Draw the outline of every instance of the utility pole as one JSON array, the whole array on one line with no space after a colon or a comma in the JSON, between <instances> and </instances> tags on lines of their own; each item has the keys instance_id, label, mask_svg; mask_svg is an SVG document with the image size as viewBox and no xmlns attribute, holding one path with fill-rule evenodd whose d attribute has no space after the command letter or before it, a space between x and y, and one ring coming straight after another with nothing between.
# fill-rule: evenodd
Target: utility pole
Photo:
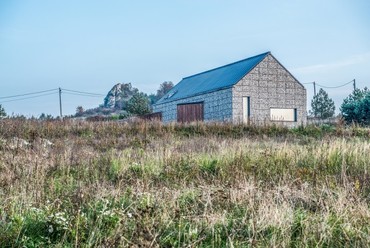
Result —
<instances>
[{"instance_id":1,"label":"utility pole","mask_svg":"<svg viewBox=\"0 0 370 248\"><path fill-rule=\"evenodd\" d=\"M356 90L356 81L357 80L353 79L353 83L354 91Z\"/></svg>"},{"instance_id":2,"label":"utility pole","mask_svg":"<svg viewBox=\"0 0 370 248\"><path fill-rule=\"evenodd\" d=\"M313 84L314 88L314 96L316 96L316 84L314 80Z\"/></svg>"},{"instance_id":3,"label":"utility pole","mask_svg":"<svg viewBox=\"0 0 370 248\"><path fill-rule=\"evenodd\" d=\"M62 110L62 102L61 95L62 91L60 87L59 88L59 98L60 112L60 118L63 119Z\"/></svg>"}]
</instances>

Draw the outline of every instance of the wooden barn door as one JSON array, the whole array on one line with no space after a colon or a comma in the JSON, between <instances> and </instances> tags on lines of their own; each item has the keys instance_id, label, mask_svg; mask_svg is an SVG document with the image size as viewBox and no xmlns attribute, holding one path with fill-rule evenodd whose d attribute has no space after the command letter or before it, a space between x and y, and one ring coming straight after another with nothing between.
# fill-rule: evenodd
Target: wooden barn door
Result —
<instances>
[{"instance_id":1,"label":"wooden barn door","mask_svg":"<svg viewBox=\"0 0 370 248\"><path fill-rule=\"evenodd\" d=\"M197 103L181 104L177 105L177 121L182 123L186 122L203 121L204 119L204 111L203 102L199 103Z\"/></svg>"}]
</instances>

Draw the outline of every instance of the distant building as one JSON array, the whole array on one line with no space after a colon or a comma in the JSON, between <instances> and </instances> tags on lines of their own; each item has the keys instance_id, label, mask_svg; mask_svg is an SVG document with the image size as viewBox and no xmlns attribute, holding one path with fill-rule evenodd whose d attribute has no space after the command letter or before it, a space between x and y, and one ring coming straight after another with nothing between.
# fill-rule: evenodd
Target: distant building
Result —
<instances>
[{"instance_id":1,"label":"distant building","mask_svg":"<svg viewBox=\"0 0 370 248\"><path fill-rule=\"evenodd\" d=\"M302 84L283 66L278 61L270 52L268 52L184 78L153 106L154 112L161 113L163 122L172 122L213 121L239 123L253 123L257 124L272 123L282 123L288 126L295 126L299 124L306 124L306 90Z\"/></svg>"}]
</instances>

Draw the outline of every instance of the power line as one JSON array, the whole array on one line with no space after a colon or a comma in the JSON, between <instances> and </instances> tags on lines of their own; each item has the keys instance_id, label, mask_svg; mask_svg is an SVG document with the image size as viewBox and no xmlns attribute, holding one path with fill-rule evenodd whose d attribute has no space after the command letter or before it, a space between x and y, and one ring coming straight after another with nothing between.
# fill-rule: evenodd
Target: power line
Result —
<instances>
[{"instance_id":1,"label":"power line","mask_svg":"<svg viewBox=\"0 0 370 248\"><path fill-rule=\"evenodd\" d=\"M55 89L46 90L44 91L34 92L22 94L9 96L1 97L0 98L1 99L13 98L25 96L29 95L33 95L47 92L55 91L59 90L57 88Z\"/></svg>"},{"instance_id":2,"label":"power line","mask_svg":"<svg viewBox=\"0 0 370 248\"><path fill-rule=\"evenodd\" d=\"M59 94L60 117L63 118L62 111L62 96L61 98L62 93L70 95L74 95L88 97L101 97L106 95L94 93L81 91L71 90L67 89L63 89L59 87L59 88L41 91L22 94L9 96L0 97L0 99L2 99L17 98L15 99L2 101L0 104L4 103L9 102L19 101L29 99L41 97L55 94ZM28 97L23 97L25 96L30 96Z\"/></svg>"},{"instance_id":3,"label":"power line","mask_svg":"<svg viewBox=\"0 0 370 248\"><path fill-rule=\"evenodd\" d=\"M5 99L18 98L16 99L1 101L1 103L11 102L29 99L41 97L53 94L58 93L59 89L59 88L54 88L56 89L45 90L43 91L33 92L22 94L7 96L0 97L0 99ZM87 92L79 91L64 89L60 89L62 91L59 93L63 93L73 95L91 97L101 97L106 95L100 94ZM41 93L46 93L48 92L52 92L47 94L43 94ZM22 96L32 96L30 97L25 97Z\"/></svg>"},{"instance_id":4,"label":"power line","mask_svg":"<svg viewBox=\"0 0 370 248\"><path fill-rule=\"evenodd\" d=\"M62 93L72 95L82 96L89 97L101 97L105 95L100 94L87 92L72 90L67 89L59 88L59 96L60 114L60 118L63 118L62 111L62 104L61 95Z\"/></svg>"},{"instance_id":5,"label":"power line","mask_svg":"<svg viewBox=\"0 0 370 248\"><path fill-rule=\"evenodd\" d=\"M324 88L339 88L347 85L353 82L355 82L355 79L352 80L344 84L336 86L326 86L316 83L316 85L321 87ZM308 82L306 83L301 83L304 84L315 84L315 82Z\"/></svg>"},{"instance_id":6,"label":"power line","mask_svg":"<svg viewBox=\"0 0 370 248\"><path fill-rule=\"evenodd\" d=\"M40 95L28 97L16 99L3 101L1 103L11 102L23 100L35 98L42 97L44 96L56 94L58 92L54 92L52 93L42 94Z\"/></svg>"},{"instance_id":7,"label":"power line","mask_svg":"<svg viewBox=\"0 0 370 248\"><path fill-rule=\"evenodd\" d=\"M323 88L338 88L343 87L353 82L354 82L355 79L352 80L344 84L337 86L327 86L321 85L316 83L317 85Z\"/></svg>"},{"instance_id":8,"label":"power line","mask_svg":"<svg viewBox=\"0 0 370 248\"><path fill-rule=\"evenodd\" d=\"M89 95L101 96L105 96L106 95L100 94L87 92L72 90L64 89L62 88L63 91L71 92L75 93L79 93Z\"/></svg>"},{"instance_id":9,"label":"power line","mask_svg":"<svg viewBox=\"0 0 370 248\"><path fill-rule=\"evenodd\" d=\"M94 97L100 97L103 95L92 95L77 93L67 92L63 92L64 94L73 95L79 96Z\"/></svg>"}]
</instances>

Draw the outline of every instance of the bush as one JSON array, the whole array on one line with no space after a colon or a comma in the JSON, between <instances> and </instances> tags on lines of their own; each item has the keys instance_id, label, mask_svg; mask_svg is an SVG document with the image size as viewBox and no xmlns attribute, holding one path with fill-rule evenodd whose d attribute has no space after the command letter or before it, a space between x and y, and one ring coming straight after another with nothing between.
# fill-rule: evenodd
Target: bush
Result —
<instances>
[{"instance_id":1,"label":"bush","mask_svg":"<svg viewBox=\"0 0 370 248\"><path fill-rule=\"evenodd\" d=\"M149 101L145 94L143 93L136 93L136 94L132 96L132 97L127 103L127 111L132 114L138 115L142 115L147 114L151 112L150 110Z\"/></svg>"}]
</instances>

